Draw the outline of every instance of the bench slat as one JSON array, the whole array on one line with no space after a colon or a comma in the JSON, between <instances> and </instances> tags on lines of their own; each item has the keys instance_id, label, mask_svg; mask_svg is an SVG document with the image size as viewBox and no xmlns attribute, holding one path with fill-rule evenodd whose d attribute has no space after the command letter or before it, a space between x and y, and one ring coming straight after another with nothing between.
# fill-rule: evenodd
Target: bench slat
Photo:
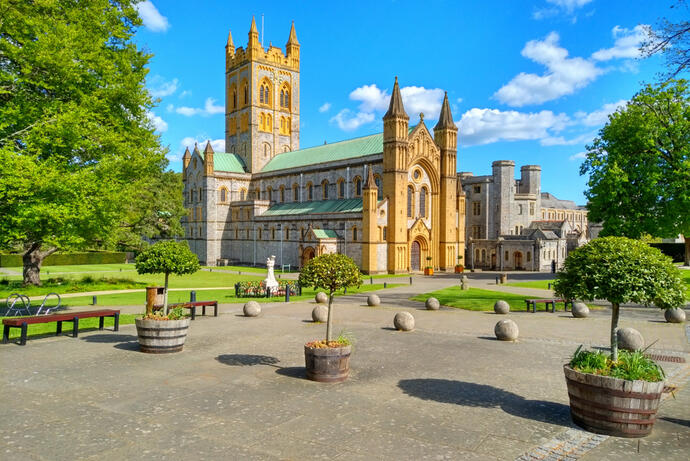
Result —
<instances>
[{"instance_id":1,"label":"bench slat","mask_svg":"<svg viewBox=\"0 0 690 461\"><path fill-rule=\"evenodd\" d=\"M29 324L47 323L61 321L70 321L76 317L79 318L86 318L107 316L111 316L115 314L119 314L120 310L99 310L95 311L87 311L67 313L57 314L51 314L43 316L37 316L3 319L3 325L20 326L24 323Z\"/></svg>"}]
</instances>

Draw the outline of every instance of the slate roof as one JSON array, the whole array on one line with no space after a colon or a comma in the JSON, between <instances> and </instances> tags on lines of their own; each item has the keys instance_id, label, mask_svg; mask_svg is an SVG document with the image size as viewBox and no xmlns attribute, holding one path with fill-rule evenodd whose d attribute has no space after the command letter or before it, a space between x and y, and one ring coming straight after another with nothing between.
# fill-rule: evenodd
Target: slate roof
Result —
<instances>
[{"instance_id":1,"label":"slate roof","mask_svg":"<svg viewBox=\"0 0 690 461\"><path fill-rule=\"evenodd\" d=\"M327 200L304 202L294 202L274 204L265 211L261 216L272 216L297 215L323 213L340 213L361 212L363 208L362 202L362 198L347 199Z\"/></svg>"},{"instance_id":2,"label":"slate roof","mask_svg":"<svg viewBox=\"0 0 690 461\"><path fill-rule=\"evenodd\" d=\"M320 239L331 238L338 238L337 234L334 230L320 229L312 229L313 232L316 238Z\"/></svg>"},{"instance_id":3,"label":"slate roof","mask_svg":"<svg viewBox=\"0 0 690 461\"><path fill-rule=\"evenodd\" d=\"M246 168L244 162L239 155L231 153L215 152L214 155L214 171L237 173L246 173ZM199 152L200 157L204 160L204 153Z\"/></svg>"}]
</instances>

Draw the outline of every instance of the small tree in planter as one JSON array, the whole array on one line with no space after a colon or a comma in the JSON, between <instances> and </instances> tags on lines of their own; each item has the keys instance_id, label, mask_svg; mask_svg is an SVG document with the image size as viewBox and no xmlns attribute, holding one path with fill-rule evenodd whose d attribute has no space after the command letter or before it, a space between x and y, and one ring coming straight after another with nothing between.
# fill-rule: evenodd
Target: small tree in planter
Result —
<instances>
[{"instance_id":1,"label":"small tree in planter","mask_svg":"<svg viewBox=\"0 0 690 461\"><path fill-rule=\"evenodd\" d=\"M427 266L426 266L424 271L425 275L433 275L433 267L431 261L432 261L432 257L431 256L427 256L426 258L427 262Z\"/></svg>"},{"instance_id":2,"label":"small tree in planter","mask_svg":"<svg viewBox=\"0 0 690 461\"><path fill-rule=\"evenodd\" d=\"M182 351L190 321L188 318L183 318L183 308L178 308L168 311L168 280L171 273L178 275L190 274L198 271L200 267L197 256L191 252L186 242L160 241L146 249L136 257L136 269L139 274L154 274L165 273L164 302L163 312L159 313L147 312L144 318L135 320L141 352L151 353L166 353Z\"/></svg>"},{"instance_id":3,"label":"small tree in planter","mask_svg":"<svg viewBox=\"0 0 690 461\"><path fill-rule=\"evenodd\" d=\"M461 255L457 255L457 263L455 266L455 273L461 273L464 271L464 267L461 262L463 258L463 256Z\"/></svg>"},{"instance_id":4,"label":"small tree in planter","mask_svg":"<svg viewBox=\"0 0 690 461\"><path fill-rule=\"evenodd\" d=\"M642 242L622 237L606 237L596 239L569 254L565 261L563 270L558 273L554 286L555 295L568 299L581 299L586 300L605 299L611 303L612 311L610 331L611 353L610 358L594 352L577 351L572 361L564 367L571 403L571 413L575 422L591 431L626 437L639 437L650 433L663 387L663 375L657 365L640 352L630 353L618 351L617 334L620 304L630 302L646 305L653 304L662 309L674 308L685 304L685 293L679 271L672 263L670 258ZM658 370L658 373L639 373L639 367ZM626 385L623 392L624 382L638 379L639 385ZM626 390L630 396L624 404L620 399ZM658 382L652 382L656 375ZM605 375L613 378L602 379ZM639 409L638 413L629 409ZM633 388L638 392L630 393Z\"/></svg>"},{"instance_id":5,"label":"small tree in planter","mask_svg":"<svg viewBox=\"0 0 690 461\"><path fill-rule=\"evenodd\" d=\"M305 358L308 378L318 381L329 382L343 381L349 375L349 357L352 347L344 337L334 341L332 331L333 300L336 292L341 289L353 286L360 286L362 282L362 275L354 261L350 258L341 254L324 254L309 261L302 269L299 276L299 286L311 286L315 289L325 289L329 294L326 339L305 344Z\"/></svg>"}]
</instances>

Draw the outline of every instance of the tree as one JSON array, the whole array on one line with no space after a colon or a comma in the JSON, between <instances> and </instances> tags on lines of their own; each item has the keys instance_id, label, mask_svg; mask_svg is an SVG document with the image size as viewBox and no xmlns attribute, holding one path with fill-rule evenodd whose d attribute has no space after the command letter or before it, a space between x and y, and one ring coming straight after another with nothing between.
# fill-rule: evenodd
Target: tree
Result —
<instances>
[{"instance_id":1,"label":"tree","mask_svg":"<svg viewBox=\"0 0 690 461\"><path fill-rule=\"evenodd\" d=\"M142 251L137 257L135 263L135 268L139 274L154 274L165 273L164 296L164 314L168 315L168 283L170 274L181 275L196 273L200 268L197 256L190 249L186 242L178 242L170 240L158 242Z\"/></svg>"},{"instance_id":2,"label":"tree","mask_svg":"<svg viewBox=\"0 0 690 461\"><path fill-rule=\"evenodd\" d=\"M23 251L24 283L40 285L40 266L46 256L58 250L84 249L94 245L114 245L112 238L140 203L133 199L158 178L167 166L165 155L148 117L153 103L145 85L149 55L137 49L131 38L140 22L133 5L136 0L91 0L87 3L64 0L4 0L0 5L0 166L0 248Z\"/></svg>"},{"instance_id":3,"label":"tree","mask_svg":"<svg viewBox=\"0 0 690 461\"><path fill-rule=\"evenodd\" d=\"M554 285L556 295L570 300L579 299L589 301L604 299L611 303L612 311L610 334L612 360L617 362L618 356L617 334L620 305L629 302L647 305L653 304L662 309L679 307L685 304L685 288L681 278L679 269L672 264L671 258L664 255L657 249L650 247L643 242L622 237L602 237L594 240L570 253L565 261L563 270L558 273Z\"/></svg>"},{"instance_id":4,"label":"tree","mask_svg":"<svg viewBox=\"0 0 690 461\"><path fill-rule=\"evenodd\" d=\"M332 338L332 305L334 297L334 293L340 289L353 286L359 287L362 282L362 274L352 258L341 254L324 254L313 259L306 264L302 269L299 276L299 284L302 286L311 286L315 289L326 289L329 293L329 307L328 311L326 340L327 344L331 342Z\"/></svg>"},{"instance_id":5,"label":"tree","mask_svg":"<svg viewBox=\"0 0 690 461\"><path fill-rule=\"evenodd\" d=\"M664 18L657 29L647 26L644 28L648 38L642 43L641 50L644 56L650 56L661 53L665 56L668 71L661 76L667 80L674 78L682 72L687 70L690 65L690 22L686 20L682 20L677 23L674 23ZM685 0L678 0L676 7L684 7L687 11L687 5Z\"/></svg>"},{"instance_id":6,"label":"tree","mask_svg":"<svg viewBox=\"0 0 690 461\"><path fill-rule=\"evenodd\" d=\"M627 106L610 115L608 122L588 149L587 157L581 168L580 174L589 174L588 189L585 194L588 199L589 221L603 223L602 236L617 235L638 238L646 234L658 237L674 237L680 234L685 236L685 265L690 264L690 91L685 80L667 82L657 86L648 85L634 97Z\"/></svg>"}]
</instances>

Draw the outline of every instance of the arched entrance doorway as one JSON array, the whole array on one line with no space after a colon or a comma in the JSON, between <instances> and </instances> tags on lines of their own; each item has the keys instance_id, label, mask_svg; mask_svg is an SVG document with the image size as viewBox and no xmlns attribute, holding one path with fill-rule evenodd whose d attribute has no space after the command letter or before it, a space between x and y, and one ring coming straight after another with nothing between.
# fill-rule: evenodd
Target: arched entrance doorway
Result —
<instances>
[{"instance_id":1,"label":"arched entrance doorway","mask_svg":"<svg viewBox=\"0 0 690 461\"><path fill-rule=\"evenodd\" d=\"M420 257L421 259L421 250L420 243L416 240L412 242L410 252L410 270L415 271L421 271Z\"/></svg>"},{"instance_id":2,"label":"arched entrance doorway","mask_svg":"<svg viewBox=\"0 0 690 461\"><path fill-rule=\"evenodd\" d=\"M514 259L515 269L522 269L523 267L522 261L523 257L522 253L518 251L514 252Z\"/></svg>"},{"instance_id":3,"label":"arched entrance doorway","mask_svg":"<svg viewBox=\"0 0 690 461\"><path fill-rule=\"evenodd\" d=\"M491 255L491 268L492 270L496 270L496 264L497 266L496 259L496 255L497 254L493 253Z\"/></svg>"},{"instance_id":4,"label":"arched entrance doorway","mask_svg":"<svg viewBox=\"0 0 690 461\"><path fill-rule=\"evenodd\" d=\"M310 247L306 247L308 248L305 248L302 254L302 266L306 265L309 261L315 257L315 252L314 248Z\"/></svg>"}]
</instances>

